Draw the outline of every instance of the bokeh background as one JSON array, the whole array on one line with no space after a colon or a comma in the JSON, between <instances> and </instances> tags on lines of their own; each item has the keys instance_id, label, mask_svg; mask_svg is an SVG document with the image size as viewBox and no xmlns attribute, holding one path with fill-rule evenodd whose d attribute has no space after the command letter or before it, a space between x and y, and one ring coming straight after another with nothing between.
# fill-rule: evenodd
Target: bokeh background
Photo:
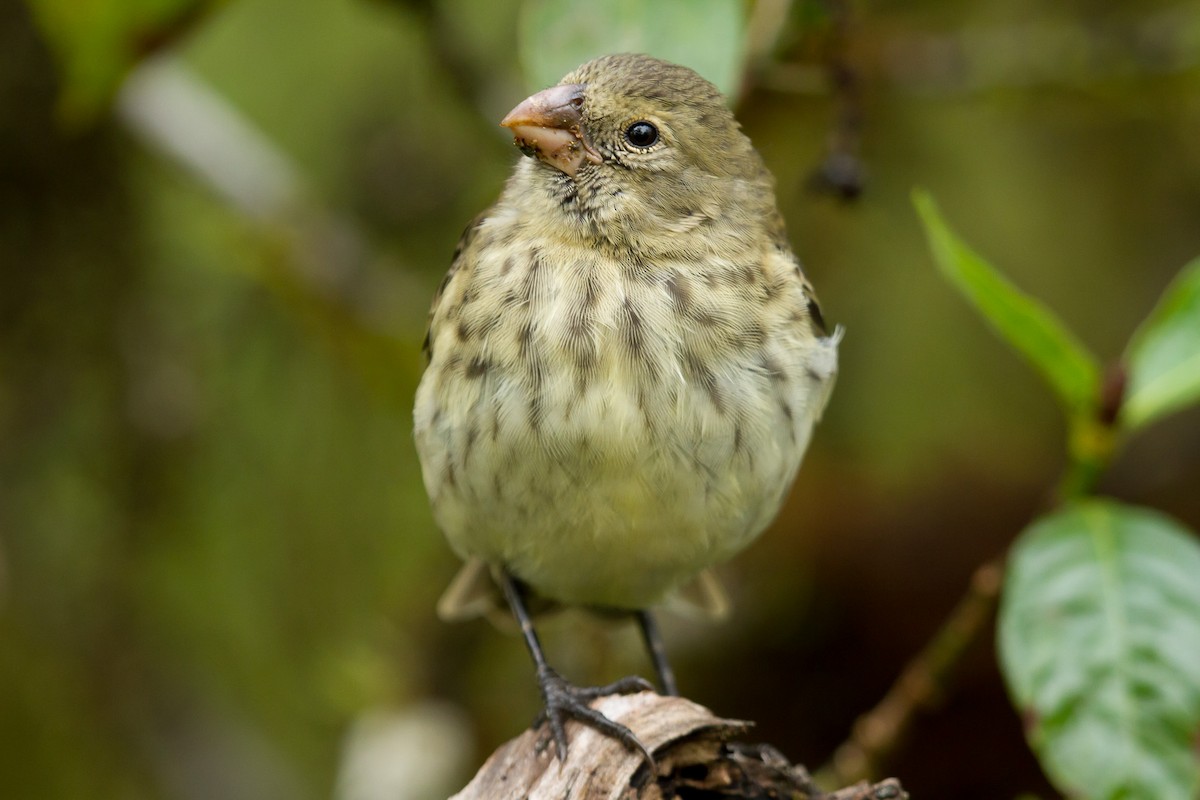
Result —
<instances>
[{"instance_id":1,"label":"bokeh background","mask_svg":"<svg viewBox=\"0 0 1200 800\"><path fill-rule=\"evenodd\" d=\"M521 64L570 57L569 45L522 27L532 12L570 15L570 4L505 0L231 0L227 3L3 0L0 4L0 796L35 798L438 798L459 787L493 748L528 725L539 701L522 642L482 624L442 625L432 608L457 565L429 517L409 428L427 305L465 223L493 199L517 154L495 121L538 84ZM936 274L908 197L913 186L929 187L958 231L1025 289L1049 303L1102 359L1113 360L1177 269L1200 252L1200 4L1193 2L943 2L847 4L775 1L774 44L748 70L737 112L778 179L780 205L830 319L846 327L840 381L792 496L774 528L724 571L737 608L723 626L669 619L665 629L684 693L725 715L757 720L756 736L815 769L825 761L957 603L975 567L997 554L1044 504L1064 464L1062 423L1051 395ZM986 628L931 711L921 715L886 767L918 798L1050 796L1001 685ZM1172 417L1126 446L1101 489L1200 527L1200 414ZM577 680L604 680L646 666L631 628L563 616L544 625L552 661ZM867 181L856 203L813 190L813 170L828 167Z\"/></svg>"}]
</instances>

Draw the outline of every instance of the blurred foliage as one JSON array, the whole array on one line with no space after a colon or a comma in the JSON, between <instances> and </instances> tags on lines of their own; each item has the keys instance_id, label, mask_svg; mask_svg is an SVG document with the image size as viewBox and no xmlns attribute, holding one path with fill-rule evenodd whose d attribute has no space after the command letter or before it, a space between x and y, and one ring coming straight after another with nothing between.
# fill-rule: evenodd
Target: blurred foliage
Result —
<instances>
[{"instance_id":1,"label":"blurred foliage","mask_svg":"<svg viewBox=\"0 0 1200 800\"><path fill-rule=\"evenodd\" d=\"M372 759L343 753L386 720L444 756L443 795L536 712L538 698L520 642L481 625L442 626L432 608L456 564L429 517L409 430L427 305L465 223L495 197L516 155L496 121L521 98L582 58L541 25L597 20L590 32L615 36L658 6L528 3L512 0L249 0L210 4L33 1L0 5L0 686L0 787L11 797L305 798L367 785L338 771ZM831 3L713 4L723 36L700 32L662 40L663 54L690 63L766 54L747 74L737 113L777 178L782 213L831 320L845 325L840 382L792 496L774 530L725 570L738 606L732 623L712 628L668 620L667 635L685 693L728 715L758 720L758 734L801 763L820 764L947 614L975 566L1008 545L1064 466L1061 422L1032 375L998 348L933 271L907 196L914 183L930 187L975 248L1009 267L1011 282L1044 301L1102 363L1115 359L1183 261L1200 252L1200 5L1141 0L1116 6L923 2L830 16ZM1140 427L1100 477L1103 492L1200 527L1200 417L1169 398L1195 397L1172 343L1194 324L1193 279L1183 278L1128 353L1132 364L1127 425ZM978 648L939 713L921 721L891 767L922 798L1051 793L1028 751L987 645ZM137 96L131 82L109 106L120 77L150 52L193 77L227 113L259 132L296 176L293 204L264 219L230 204L207 170L133 122L129 104L171 115L188 96ZM554 663L581 680L644 668L633 630L592 625L567 614L542 630ZM862 103L860 148L871 182L857 207L840 206L802 190L846 103ZM461 737L422 727L430 697L455 704ZM829 86L828 63L851 64L861 88L857 101ZM1145 408L1136 414L1140 386L1174 387ZM203 140L215 120L201 117L182 134Z\"/></svg>"},{"instance_id":2,"label":"blurred foliage","mask_svg":"<svg viewBox=\"0 0 1200 800\"><path fill-rule=\"evenodd\" d=\"M532 90L551 86L581 63L609 53L641 52L691 67L714 84L732 100L737 96L741 74L745 4L742 0L618 0L601 4L590 0L532 0L523 4L519 33L520 55Z\"/></svg>"},{"instance_id":3,"label":"blurred foliage","mask_svg":"<svg viewBox=\"0 0 1200 800\"><path fill-rule=\"evenodd\" d=\"M1200 259L1196 259L1184 268L1130 344L1127 360L1130 366L1128 397L1122 408L1122 422L1132 428L1139 427L1165 414L1185 408L1200 401Z\"/></svg>"},{"instance_id":4,"label":"blurred foliage","mask_svg":"<svg viewBox=\"0 0 1200 800\"><path fill-rule=\"evenodd\" d=\"M1115 370L1116 387L1101 389L1095 360L1048 310L1017 291L1000 273L960 241L943 221L929 193L917 191L914 199L941 271L995 328L1037 368L1064 400L1072 442L1067 477L1059 490L1068 507L1039 518L1016 542L1004 590L999 625L999 652L1003 673L1045 769L1065 795L1085 798L1194 797L1200 789L1200 755L1195 752L1196 731L1200 728L1200 624L1200 545L1191 531L1155 513L1110 501L1084 500L1113 456L1115 428L1127 418L1122 412L1125 370L1142 377L1129 399L1155 410L1169 410L1200 400L1187 391L1194 379L1187 368L1200 360L1200 317L1195 316L1195 264L1187 266L1135 337L1128 364ZM1173 402L1154 405L1165 393ZM1173 388L1155 391L1156 382Z\"/></svg>"},{"instance_id":5,"label":"blurred foliage","mask_svg":"<svg viewBox=\"0 0 1200 800\"><path fill-rule=\"evenodd\" d=\"M66 125L77 126L93 122L109 103L126 74L140 59L172 42L207 10L224 0L33 0L29 2L37 22L58 59L63 77L59 111Z\"/></svg>"},{"instance_id":6,"label":"blurred foliage","mask_svg":"<svg viewBox=\"0 0 1200 800\"><path fill-rule=\"evenodd\" d=\"M1074 415L1091 415L1098 395L1099 369L1095 359L1048 309L1019 291L993 268L958 239L942 219L933 199L925 192L916 192L914 199L937 263L942 271L993 326L1039 370L1057 393L1069 412Z\"/></svg>"},{"instance_id":7,"label":"blurred foliage","mask_svg":"<svg viewBox=\"0 0 1200 800\"><path fill-rule=\"evenodd\" d=\"M1200 722L1200 581L1200 550L1192 533L1160 514L1107 501L1088 500L1041 519L1022 534L1012 555L999 632L1004 671L1043 764L1065 795L1084 798L1194 798L1200 790L1200 762L1193 747Z\"/></svg>"}]
</instances>

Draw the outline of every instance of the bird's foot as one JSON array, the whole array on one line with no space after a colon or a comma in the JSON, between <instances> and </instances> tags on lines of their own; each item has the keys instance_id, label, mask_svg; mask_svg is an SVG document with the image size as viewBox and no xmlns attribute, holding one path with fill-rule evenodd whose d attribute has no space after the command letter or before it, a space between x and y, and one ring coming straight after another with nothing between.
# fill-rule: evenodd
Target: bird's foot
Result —
<instances>
[{"instance_id":1,"label":"bird's foot","mask_svg":"<svg viewBox=\"0 0 1200 800\"><path fill-rule=\"evenodd\" d=\"M626 748L640 753L653 774L655 768L654 759L648 750L629 728L610 719L588 705L595 699L613 694L630 694L643 691L654 691L654 687L647 681L638 676L629 676L606 686L592 687L578 687L570 683L551 668L547 667L538 672L538 680L545 703L545 709L535 722L538 726L544 721L549 723L559 761L565 763L567 752L567 739L564 724L568 717L586 725L622 743Z\"/></svg>"}]
</instances>

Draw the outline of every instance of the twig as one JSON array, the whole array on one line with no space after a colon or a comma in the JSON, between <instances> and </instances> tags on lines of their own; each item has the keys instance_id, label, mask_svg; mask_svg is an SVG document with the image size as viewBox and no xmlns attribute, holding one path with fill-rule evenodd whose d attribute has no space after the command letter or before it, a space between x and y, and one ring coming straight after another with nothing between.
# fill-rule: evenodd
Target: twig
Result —
<instances>
[{"instance_id":1,"label":"twig","mask_svg":"<svg viewBox=\"0 0 1200 800\"><path fill-rule=\"evenodd\" d=\"M836 750L830 764L818 772L817 779L821 785L835 785L872 778L888 755L902 739L917 713L933 707L942 695L963 655L986 627L994 611L1003 579L1003 560L995 559L977 568L971 579L967 593L934 637L908 665L879 704L856 721L850 739Z\"/></svg>"},{"instance_id":2,"label":"twig","mask_svg":"<svg viewBox=\"0 0 1200 800\"><path fill-rule=\"evenodd\" d=\"M826 155L809 176L809 187L816 191L833 195L844 201L856 200L863 190L866 178L865 170L859 155L863 124L863 116L860 70L853 62L849 52L854 18L849 0L826 0L830 16L831 26L824 45L826 71L836 104L835 117L828 137Z\"/></svg>"}]
</instances>

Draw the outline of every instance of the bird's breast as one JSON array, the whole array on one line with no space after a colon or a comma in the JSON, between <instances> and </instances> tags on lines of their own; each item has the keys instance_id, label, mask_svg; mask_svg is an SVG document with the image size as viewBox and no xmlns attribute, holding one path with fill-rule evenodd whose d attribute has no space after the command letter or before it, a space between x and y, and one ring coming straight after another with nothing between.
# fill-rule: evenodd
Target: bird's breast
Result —
<instances>
[{"instance_id":1,"label":"bird's breast","mask_svg":"<svg viewBox=\"0 0 1200 800\"><path fill-rule=\"evenodd\" d=\"M833 370L820 364L821 346L798 315L804 301L785 273L775 275L761 262L664 260L653 264L612 258L586 249L567 254L546 246L487 253L438 328L434 359L422 383L417 402L417 437L427 484L441 526L459 551L504 563L548 595L572 602L612 601L607 592L648 600L629 580L661 591L709 564L726 558L769 523L796 471ZM558 559L576 559L589 552L596 564L585 581Z\"/></svg>"}]
</instances>

